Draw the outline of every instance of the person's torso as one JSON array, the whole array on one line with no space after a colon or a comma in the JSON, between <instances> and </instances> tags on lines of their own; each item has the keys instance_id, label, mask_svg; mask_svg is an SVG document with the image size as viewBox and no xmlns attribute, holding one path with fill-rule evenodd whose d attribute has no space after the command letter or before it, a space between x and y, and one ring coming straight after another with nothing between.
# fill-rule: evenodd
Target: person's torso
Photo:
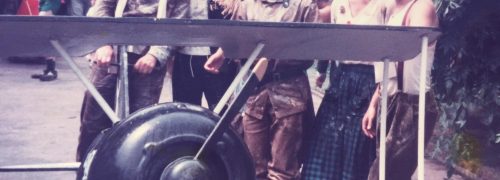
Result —
<instances>
[{"instance_id":1,"label":"person's torso","mask_svg":"<svg viewBox=\"0 0 500 180\"><path fill-rule=\"evenodd\" d=\"M420 52L417 56L411 59L404 61L403 76L403 88L401 92L411 94L418 94L419 92L420 77L421 59L421 55ZM386 17L386 25L391 26L406 26L405 23L408 13L416 0L413 0L408 3L400 10L391 14ZM425 92L429 91L431 87L431 80L430 76L433 62L434 61L435 43L428 47L426 74ZM389 63L389 74L388 91L389 95L393 95L398 91L397 84L397 63ZM379 82L382 78L383 66L381 63L377 63L376 68L376 75Z\"/></svg>"},{"instance_id":2,"label":"person's torso","mask_svg":"<svg viewBox=\"0 0 500 180\"><path fill-rule=\"evenodd\" d=\"M242 0L240 3L232 18L234 20L256 21L267 22L317 22L318 8L315 0ZM302 71L308 68L312 65L312 61L296 60L285 60L281 59L276 61L272 68L274 72L280 72L293 70L294 71Z\"/></svg>"},{"instance_id":3,"label":"person's torso","mask_svg":"<svg viewBox=\"0 0 500 180\"><path fill-rule=\"evenodd\" d=\"M383 25L383 17L380 1L378 0L372 0L369 2L357 12L352 12L354 11L351 5L350 0L336 0L332 3L331 10L331 15L332 23L337 24L343 24L366 25ZM343 60L339 63L348 64L361 64L372 65L372 62L368 61Z\"/></svg>"},{"instance_id":4,"label":"person's torso","mask_svg":"<svg viewBox=\"0 0 500 180\"><path fill-rule=\"evenodd\" d=\"M167 0L168 5L167 6L166 18L177 19L208 19L208 0ZM157 13L159 0L128 0L125 8L123 14L124 17L156 17ZM203 56L210 55L210 51L209 47L180 47L177 51L182 54L191 55ZM139 54L144 54L148 49L144 46L131 46L128 51Z\"/></svg>"},{"instance_id":5,"label":"person's torso","mask_svg":"<svg viewBox=\"0 0 500 180\"><path fill-rule=\"evenodd\" d=\"M242 7L242 11L239 11L240 15L244 16L244 20L251 21L280 22L313 22L316 20L317 12L317 6L314 0L243 0L241 3Z\"/></svg>"},{"instance_id":6,"label":"person's torso","mask_svg":"<svg viewBox=\"0 0 500 180\"><path fill-rule=\"evenodd\" d=\"M166 18L181 19L208 19L208 5L206 0L167 0L167 9ZM159 0L128 0L123 13L123 17L156 17L159 4Z\"/></svg>"}]
</instances>

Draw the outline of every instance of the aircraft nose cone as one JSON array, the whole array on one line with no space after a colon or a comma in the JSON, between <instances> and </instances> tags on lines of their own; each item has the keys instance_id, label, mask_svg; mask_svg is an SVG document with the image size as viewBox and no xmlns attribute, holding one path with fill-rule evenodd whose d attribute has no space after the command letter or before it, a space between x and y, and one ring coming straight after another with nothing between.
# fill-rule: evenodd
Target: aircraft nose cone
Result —
<instances>
[{"instance_id":1,"label":"aircraft nose cone","mask_svg":"<svg viewBox=\"0 0 500 180\"><path fill-rule=\"evenodd\" d=\"M210 171L208 167L201 162L199 161L187 158L180 158L169 164L163 171L160 179L163 180L210 180L211 178Z\"/></svg>"}]
</instances>

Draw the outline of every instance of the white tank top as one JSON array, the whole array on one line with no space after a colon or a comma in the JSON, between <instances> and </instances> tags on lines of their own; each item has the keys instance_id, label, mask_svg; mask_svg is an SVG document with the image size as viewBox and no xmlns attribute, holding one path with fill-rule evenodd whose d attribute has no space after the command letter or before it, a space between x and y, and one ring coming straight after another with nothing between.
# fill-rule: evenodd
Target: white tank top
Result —
<instances>
[{"instance_id":1,"label":"white tank top","mask_svg":"<svg viewBox=\"0 0 500 180\"><path fill-rule=\"evenodd\" d=\"M381 0L371 0L363 9L358 12L356 16L353 16L353 13L351 11L349 0L334 0L331 6L331 17L332 23L337 24L345 24L368 25L382 25L384 20L381 7ZM349 64L363 64L372 65L372 63L368 61L358 61L346 60L344 61L340 61L340 63Z\"/></svg>"},{"instance_id":2,"label":"white tank top","mask_svg":"<svg viewBox=\"0 0 500 180\"><path fill-rule=\"evenodd\" d=\"M418 54L416 57L406 61L404 61L403 78L403 93L417 95L419 92L420 74L421 54ZM412 5L416 0L410 2L400 11L388 17L386 25L391 26L404 26L405 17ZM428 47L427 67L426 72L426 81L425 88L426 92L430 90L431 79L430 75L434 58L435 47L435 43ZM397 87L397 82L396 63L389 63L389 71L388 94L391 95L395 94L398 90ZM375 76L376 82L381 82L383 77L383 63L379 62L374 63L375 69Z\"/></svg>"}]
</instances>

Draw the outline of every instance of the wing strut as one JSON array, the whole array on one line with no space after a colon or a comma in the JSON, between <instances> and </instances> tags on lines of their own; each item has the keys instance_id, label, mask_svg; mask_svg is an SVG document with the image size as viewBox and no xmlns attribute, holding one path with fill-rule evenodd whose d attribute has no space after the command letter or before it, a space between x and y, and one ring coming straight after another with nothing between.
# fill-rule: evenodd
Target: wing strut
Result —
<instances>
[{"instance_id":1,"label":"wing strut","mask_svg":"<svg viewBox=\"0 0 500 180\"><path fill-rule=\"evenodd\" d=\"M72 162L68 163L52 163L42 164L24 165L20 165L4 166L0 167L0 172L24 172L29 171L27 172L40 171L77 171L79 168L81 163L79 162Z\"/></svg>"},{"instance_id":2,"label":"wing strut","mask_svg":"<svg viewBox=\"0 0 500 180\"><path fill-rule=\"evenodd\" d=\"M221 136L226 130L228 125L232 119L240 110L242 106L246 101L250 95L253 89L247 87L255 87L262 78L264 74L267 67L267 60L264 59L259 61L250 75L245 81L242 87L240 92L236 93L235 99L221 117L221 118L205 141L204 143L194 158L194 160L198 160L202 154L206 149L214 144ZM264 43L258 43L256 47L253 51L249 57L247 61L238 74L235 78L223 97L217 105L215 112L220 113L222 109L228 100L230 96L234 93L238 85L243 79L244 75L247 73L251 66L256 60L258 56L264 47Z\"/></svg>"},{"instance_id":3,"label":"wing strut","mask_svg":"<svg viewBox=\"0 0 500 180\"><path fill-rule=\"evenodd\" d=\"M253 63L254 63L257 57L265 46L266 45L262 43L258 43L256 47L249 57L247 61L242 67L240 71L235 78L228 88L223 96L219 101L214 110L215 113L220 114L225 105L227 104L229 99L234 92L242 81L244 76L245 76L248 71Z\"/></svg>"},{"instance_id":4,"label":"wing strut","mask_svg":"<svg viewBox=\"0 0 500 180\"><path fill-rule=\"evenodd\" d=\"M116 54L116 61L119 64L118 77L116 84L115 105L116 114L119 119L123 119L127 118L130 113L129 98L129 90L128 85L129 87L128 70L128 61L127 46L121 45L115 46Z\"/></svg>"},{"instance_id":5,"label":"wing strut","mask_svg":"<svg viewBox=\"0 0 500 180\"><path fill-rule=\"evenodd\" d=\"M59 41L55 40L51 40L50 42L52 45L69 65L74 72L94 98L106 114L111 120L114 124L120 120L109 105L91 82L85 77L81 71L74 62L74 61L69 55L67 51L60 45Z\"/></svg>"}]
</instances>

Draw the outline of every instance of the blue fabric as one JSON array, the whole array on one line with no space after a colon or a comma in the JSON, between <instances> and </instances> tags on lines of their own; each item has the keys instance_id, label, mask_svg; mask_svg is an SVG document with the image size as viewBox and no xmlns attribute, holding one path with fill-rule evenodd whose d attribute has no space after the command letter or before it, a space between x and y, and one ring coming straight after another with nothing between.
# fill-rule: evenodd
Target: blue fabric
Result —
<instances>
[{"instance_id":1,"label":"blue fabric","mask_svg":"<svg viewBox=\"0 0 500 180\"><path fill-rule=\"evenodd\" d=\"M309 180L351 180L366 179L371 163L375 157L375 141L366 137L362 132L361 127L361 120L368 106L375 88L373 67L368 65L349 65L341 64L339 67L334 69L331 80L331 87L327 90L319 109L314 130L317 133L313 135L305 161L302 174L302 179Z\"/></svg>"},{"instance_id":2,"label":"blue fabric","mask_svg":"<svg viewBox=\"0 0 500 180\"><path fill-rule=\"evenodd\" d=\"M59 9L61 5L61 1L59 0L40 0L39 3L39 10L42 11L52 11L55 15Z\"/></svg>"}]
</instances>

